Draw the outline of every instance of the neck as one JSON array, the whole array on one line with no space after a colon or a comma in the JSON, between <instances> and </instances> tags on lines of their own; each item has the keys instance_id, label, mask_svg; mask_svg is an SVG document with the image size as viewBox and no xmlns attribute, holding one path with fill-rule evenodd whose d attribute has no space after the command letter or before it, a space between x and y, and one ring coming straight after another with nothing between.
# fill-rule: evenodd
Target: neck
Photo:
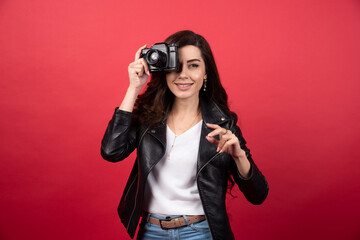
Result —
<instances>
[{"instance_id":1,"label":"neck","mask_svg":"<svg viewBox=\"0 0 360 240\"><path fill-rule=\"evenodd\" d=\"M182 99L175 99L171 110L169 114L168 113L167 123L170 128L175 134L176 135L180 135L193 126L199 121L200 121L202 117L200 113L199 104L199 98L197 98L196 101L192 100L192 101Z\"/></svg>"},{"instance_id":2,"label":"neck","mask_svg":"<svg viewBox=\"0 0 360 240\"><path fill-rule=\"evenodd\" d=\"M179 116L179 115L186 116L196 115L199 111L199 98L197 97L196 99L192 99L191 101L187 99L181 99L175 98L174 101L171 111L172 114Z\"/></svg>"}]
</instances>

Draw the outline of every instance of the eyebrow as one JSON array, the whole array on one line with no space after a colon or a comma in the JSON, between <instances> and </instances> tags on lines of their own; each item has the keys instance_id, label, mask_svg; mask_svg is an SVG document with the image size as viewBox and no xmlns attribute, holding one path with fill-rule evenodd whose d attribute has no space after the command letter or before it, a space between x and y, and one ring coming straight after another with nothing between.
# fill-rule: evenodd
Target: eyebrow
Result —
<instances>
[{"instance_id":1,"label":"eyebrow","mask_svg":"<svg viewBox=\"0 0 360 240\"><path fill-rule=\"evenodd\" d=\"M199 59L191 59L187 61L187 63L195 61L197 61L201 62L201 60Z\"/></svg>"}]
</instances>

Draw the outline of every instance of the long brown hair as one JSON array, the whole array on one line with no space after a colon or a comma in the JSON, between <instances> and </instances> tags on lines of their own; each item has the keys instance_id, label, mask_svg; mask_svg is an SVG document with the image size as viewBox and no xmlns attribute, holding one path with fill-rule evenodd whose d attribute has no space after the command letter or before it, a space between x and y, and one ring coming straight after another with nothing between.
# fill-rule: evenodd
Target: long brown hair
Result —
<instances>
[{"instance_id":1,"label":"long brown hair","mask_svg":"<svg viewBox=\"0 0 360 240\"><path fill-rule=\"evenodd\" d=\"M133 119L136 124L143 125L143 124L151 126L161 122L164 117L166 110L171 108L174 99L174 95L169 89L166 82L166 72L157 72L152 74L146 90L143 94L139 95L135 103L135 107L133 113ZM212 100L227 114L232 114L228 107L228 97L221 83L214 57L208 42L200 35L188 30L182 30L171 35L164 41L168 44L174 43L178 45L178 48L188 45L192 45L198 47L201 51L202 57L205 63L207 76L206 91L200 91L199 96L207 100Z\"/></svg>"}]
</instances>

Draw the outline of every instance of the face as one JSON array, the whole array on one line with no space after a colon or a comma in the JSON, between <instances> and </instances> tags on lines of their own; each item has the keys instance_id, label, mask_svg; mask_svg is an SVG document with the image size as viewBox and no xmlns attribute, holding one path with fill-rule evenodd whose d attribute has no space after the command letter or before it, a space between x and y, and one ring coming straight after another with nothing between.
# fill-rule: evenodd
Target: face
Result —
<instances>
[{"instance_id":1,"label":"face","mask_svg":"<svg viewBox=\"0 0 360 240\"><path fill-rule=\"evenodd\" d=\"M205 64L203 59L201 55L201 51L198 47L191 45L187 45L178 49L179 59L180 66L181 70L180 72L173 71L166 74L167 85L176 98L181 99L193 100L197 100L199 96L199 92L202 87L204 79L207 78L205 70Z\"/></svg>"}]
</instances>

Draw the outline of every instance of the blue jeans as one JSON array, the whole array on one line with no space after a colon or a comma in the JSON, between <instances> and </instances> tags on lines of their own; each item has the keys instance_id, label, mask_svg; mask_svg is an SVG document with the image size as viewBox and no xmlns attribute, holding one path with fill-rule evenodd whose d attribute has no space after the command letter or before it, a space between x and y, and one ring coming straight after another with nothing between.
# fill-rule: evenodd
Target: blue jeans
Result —
<instances>
[{"instance_id":1,"label":"blue jeans","mask_svg":"<svg viewBox=\"0 0 360 240\"><path fill-rule=\"evenodd\" d=\"M160 216L153 214L148 214L147 219L143 218L140 224L140 228L138 233L137 240L197 240L208 240L212 239L207 220L202 221L185 226L177 228L164 230L159 226L155 224L148 223L148 218L151 216L158 219L163 219L167 217L174 218L183 216L187 222L187 219L185 215L180 215Z\"/></svg>"}]
</instances>

